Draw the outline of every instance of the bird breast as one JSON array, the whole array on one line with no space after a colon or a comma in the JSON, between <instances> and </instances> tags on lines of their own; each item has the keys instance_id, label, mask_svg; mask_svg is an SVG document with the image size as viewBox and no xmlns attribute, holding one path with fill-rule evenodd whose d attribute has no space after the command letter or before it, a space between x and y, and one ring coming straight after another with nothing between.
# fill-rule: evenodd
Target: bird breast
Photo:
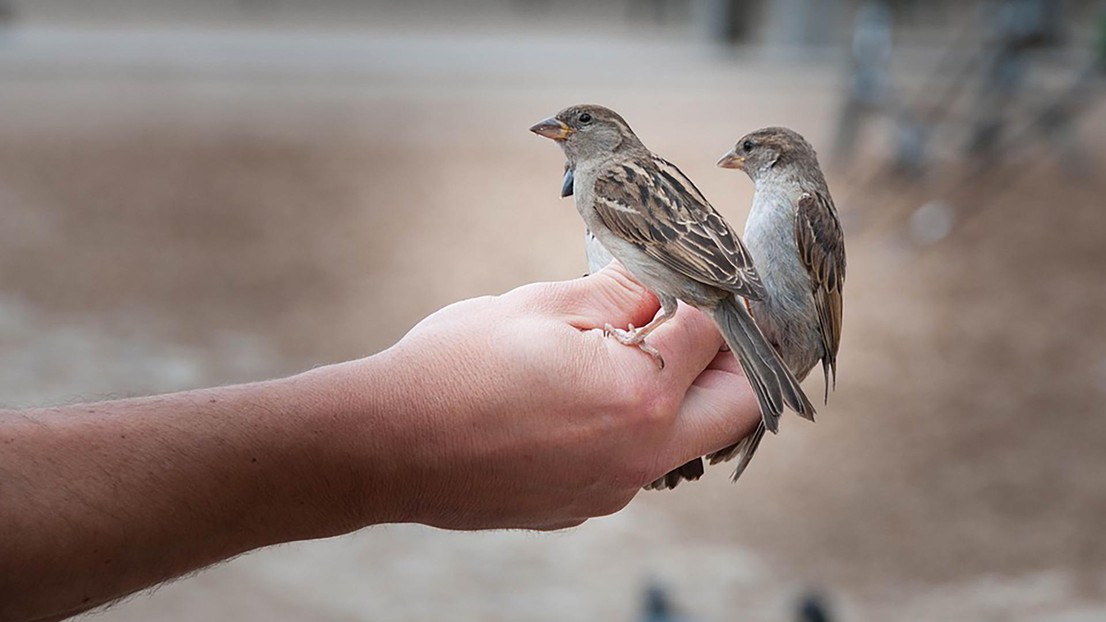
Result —
<instances>
[{"instance_id":1,"label":"bird breast","mask_svg":"<svg viewBox=\"0 0 1106 622\"><path fill-rule=\"evenodd\" d=\"M783 189L758 187L746 225L744 239L766 290L765 300L750 302L751 312L767 338L777 349L797 378L802 379L823 355L818 317L813 298L811 276L801 261L794 233L797 199L801 191L790 193Z\"/></svg>"}]
</instances>

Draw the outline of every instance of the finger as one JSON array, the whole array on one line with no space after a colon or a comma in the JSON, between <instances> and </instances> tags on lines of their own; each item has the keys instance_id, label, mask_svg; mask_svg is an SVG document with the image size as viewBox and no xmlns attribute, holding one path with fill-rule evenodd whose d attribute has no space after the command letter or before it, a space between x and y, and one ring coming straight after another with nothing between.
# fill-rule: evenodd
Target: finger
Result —
<instances>
[{"instance_id":1,"label":"finger","mask_svg":"<svg viewBox=\"0 0 1106 622\"><path fill-rule=\"evenodd\" d=\"M693 307L681 303L675 316L657 328L647 339L647 343L659 351L664 358L665 368L657 378L667 383L670 390L682 392L687 390L692 383L715 358L723 341L719 331L713 321L706 315Z\"/></svg>"},{"instance_id":2,"label":"finger","mask_svg":"<svg viewBox=\"0 0 1106 622\"><path fill-rule=\"evenodd\" d=\"M582 330L601 329L609 324L615 327L624 328L630 324L640 326L649 322L659 310L659 301L653 293L635 280L619 262L615 261L598 272L582 278L559 283L557 310L572 325Z\"/></svg>"},{"instance_id":3,"label":"finger","mask_svg":"<svg viewBox=\"0 0 1106 622\"><path fill-rule=\"evenodd\" d=\"M762 416L754 394L739 366L734 362L732 353L720 352L688 389L673 431L671 448L673 457L672 464L681 464L692 458L708 454L733 444L751 433Z\"/></svg>"},{"instance_id":4,"label":"finger","mask_svg":"<svg viewBox=\"0 0 1106 622\"><path fill-rule=\"evenodd\" d=\"M742 376L746 375L743 368L732 351L727 349L719 351L705 369L727 372ZM697 378L695 382L705 382L710 380L713 376L708 375Z\"/></svg>"}]
</instances>

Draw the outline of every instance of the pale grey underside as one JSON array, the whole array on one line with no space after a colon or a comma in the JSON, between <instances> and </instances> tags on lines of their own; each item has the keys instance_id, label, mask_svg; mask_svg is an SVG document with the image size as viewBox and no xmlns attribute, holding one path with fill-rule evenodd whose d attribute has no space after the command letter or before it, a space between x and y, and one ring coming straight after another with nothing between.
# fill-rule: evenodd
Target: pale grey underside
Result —
<instances>
[{"instance_id":1,"label":"pale grey underside","mask_svg":"<svg viewBox=\"0 0 1106 622\"><path fill-rule=\"evenodd\" d=\"M611 254L598 240L590 230L585 230L585 248L587 256L588 266L588 273L593 274L599 271L609 264L614 259Z\"/></svg>"}]
</instances>

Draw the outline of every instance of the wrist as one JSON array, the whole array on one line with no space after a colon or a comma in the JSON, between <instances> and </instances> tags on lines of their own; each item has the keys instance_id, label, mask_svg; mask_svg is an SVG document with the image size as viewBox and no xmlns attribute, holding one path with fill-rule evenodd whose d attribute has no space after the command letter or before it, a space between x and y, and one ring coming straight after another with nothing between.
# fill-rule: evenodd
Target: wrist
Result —
<instances>
[{"instance_id":1,"label":"wrist","mask_svg":"<svg viewBox=\"0 0 1106 622\"><path fill-rule=\"evenodd\" d=\"M409 335L396 346L368 358L317 369L304 375L325 395L318 400L334 434L325 450L331 463L338 464L347 477L342 511L355 518L356 528L374 524L391 523L420 523L441 526L452 525L451 519L469 512L470 494L485 474L488 461L485 425L474 411L471 388L482 383L465 381L479 375L480 360L467 360L465 348L453 348L442 345L451 342L421 335ZM485 392L482 403L485 407L497 399Z\"/></svg>"},{"instance_id":2,"label":"wrist","mask_svg":"<svg viewBox=\"0 0 1106 622\"><path fill-rule=\"evenodd\" d=\"M412 444L418 441L417 426L410 415L415 399L403 386L390 350L367 358L317 368L281 381L283 390L295 396L303 404L301 417L293 434L299 439L288 459L301 464L305 479L301 485L315 511L304 520L304 532L291 539L332 536L375 524L405 522L413 519L414 471L411 464Z\"/></svg>"}]
</instances>

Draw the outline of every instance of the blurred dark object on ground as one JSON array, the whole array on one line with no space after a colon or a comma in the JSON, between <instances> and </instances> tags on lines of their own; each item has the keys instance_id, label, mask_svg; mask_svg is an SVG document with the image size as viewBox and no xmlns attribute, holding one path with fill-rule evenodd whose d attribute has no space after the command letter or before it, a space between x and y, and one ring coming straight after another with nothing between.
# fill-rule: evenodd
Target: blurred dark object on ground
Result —
<instances>
[{"instance_id":1,"label":"blurred dark object on ground","mask_svg":"<svg viewBox=\"0 0 1106 622\"><path fill-rule=\"evenodd\" d=\"M796 622L834 622L834 618L831 615L825 597L819 593L811 592L800 598L797 610Z\"/></svg>"},{"instance_id":2,"label":"blurred dark object on ground","mask_svg":"<svg viewBox=\"0 0 1106 622\"><path fill-rule=\"evenodd\" d=\"M640 622L693 622L693 618L688 618L680 615L667 588L656 582L650 582L644 592L642 614L640 618Z\"/></svg>"}]
</instances>

